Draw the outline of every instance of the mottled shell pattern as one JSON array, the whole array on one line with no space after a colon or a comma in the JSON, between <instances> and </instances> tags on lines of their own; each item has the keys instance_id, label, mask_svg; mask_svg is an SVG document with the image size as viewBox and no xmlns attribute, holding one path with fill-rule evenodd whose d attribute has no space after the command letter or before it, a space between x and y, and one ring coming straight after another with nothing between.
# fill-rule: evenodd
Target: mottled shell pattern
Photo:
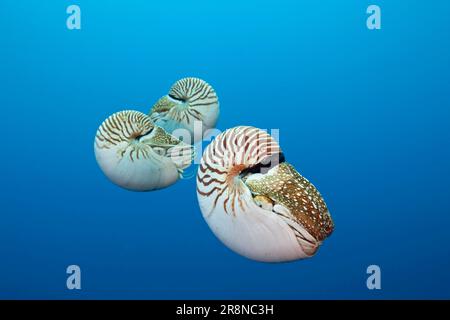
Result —
<instances>
[{"instance_id":1,"label":"mottled shell pattern","mask_svg":"<svg viewBox=\"0 0 450 320\"><path fill-rule=\"evenodd\" d=\"M227 247L244 256L258 261L273 262L291 261L313 256L324 239L332 233L334 225L324 200L315 187L284 160L284 156L277 142L267 133L254 127L240 126L228 130L216 137L212 143L205 149L197 175L197 194L200 207L204 218L213 232Z\"/></svg>"},{"instance_id":2,"label":"mottled shell pattern","mask_svg":"<svg viewBox=\"0 0 450 320\"><path fill-rule=\"evenodd\" d=\"M94 149L97 162L104 173L112 182L124 188L135 191L148 191L166 187L176 182L180 177L184 169L191 164L193 156L193 148L177 139L152 122L149 116L137 111L125 110L114 114L107 118L99 127L95 138Z\"/></svg>"},{"instance_id":3,"label":"mottled shell pattern","mask_svg":"<svg viewBox=\"0 0 450 320\"><path fill-rule=\"evenodd\" d=\"M155 124L164 128L167 132L172 133L177 129L184 129L188 130L191 136L191 143L198 142L202 137L206 130L213 128L216 124L219 116L219 102L215 90L208 83L201 79L191 77L182 79L174 83L168 94L160 99L150 110L150 117ZM201 125L201 134L197 134L194 138L194 124L197 120Z\"/></svg>"}]
</instances>

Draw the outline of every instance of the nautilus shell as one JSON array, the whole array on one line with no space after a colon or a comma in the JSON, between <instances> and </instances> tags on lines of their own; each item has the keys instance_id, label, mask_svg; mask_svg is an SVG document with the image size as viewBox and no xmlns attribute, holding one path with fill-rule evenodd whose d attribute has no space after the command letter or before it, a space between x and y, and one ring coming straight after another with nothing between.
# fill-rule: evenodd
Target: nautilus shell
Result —
<instances>
[{"instance_id":1,"label":"nautilus shell","mask_svg":"<svg viewBox=\"0 0 450 320\"><path fill-rule=\"evenodd\" d=\"M128 110L115 113L105 120L98 129L95 139L94 147L96 159L101 169L111 181L124 188L136 191L148 191L166 187L176 182L180 177L184 169L190 165L193 155L192 147L180 141L152 122L149 116L137 111Z\"/></svg>"},{"instance_id":2,"label":"nautilus shell","mask_svg":"<svg viewBox=\"0 0 450 320\"><path fill-rule=\"evenodd\" d=\"M293 166L287 163L277 142L268 133L253 127L240 126L226 131L217 137L205 150L197 173L197 194L200 207L204 218L213 232L225 245L241 255L258 261L271 262L282 262L306 258L314 255L324 239L332 233L334 225L324 200L315 187L295 170Z\"/></svg>"},{"instance_id":3,"label":"nautilus shell","mask_svg":"<svg viewBox=\"0 0 450 320\"><path fill-rule=\"evenodd\" d=\"M161 98L152 108L149 115L156 125L160 126L170 133L179 128L188 130L191 136L191 143L201 140L205 131L215 126L219 115L219 102L215 90L206 82L198 78L184 78L175 82L167 95ZM194 136L194 123L202 124L199 126L200 132Z\"/></svg>"}]
</instances>

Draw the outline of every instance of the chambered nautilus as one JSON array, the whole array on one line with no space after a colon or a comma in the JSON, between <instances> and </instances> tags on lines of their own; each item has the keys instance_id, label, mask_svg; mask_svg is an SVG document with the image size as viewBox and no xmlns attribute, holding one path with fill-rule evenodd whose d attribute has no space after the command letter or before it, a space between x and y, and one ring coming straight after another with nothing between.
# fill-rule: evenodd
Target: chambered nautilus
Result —
<instances>
[{"instance_id":1,"label":"chambered nautilus","mask_svg":"<svg viewBox=\"0 0 450 320\"><path fill-rule=\"evenodd\" d=\"M219 135L205 150L197 173L197 196L203 216L212 231L226 246L245 257L259 261L270 262L290 261L309 257L315 254L322 241L332 233L334 225L324 200L316 188L296 171L293 166L286 162L278 143L266 132L253 127L240 126L228 130Z\"/></svg>"},{"instance_id":2,"label":"chambered nautilus","mask_svg":"<svg viewBox=\"0 0 450 320\"><path fill-rule=\"evenodd\" d=\"M136 191L146 191L163 188L176 182L186 167L190 165L193 155L193 147L180 141L152 122L149 116L137 111L128 110L114 113L104 121L97 130L94 146L96 159L101 169L111 181L124 188Z\"/></svg>"},{"instance_id":3,"label":"chambered nautilus","mask_svg":"<svg viewBox=\"0 0 450 320\"><path fill-rule=\"evenodd\" d=\"M208 83L201 79L189 77L181 79L174 83L169 92L168 95L164 96L154 105L150 111L150 116L156 125L160 126L170 133L177 129L184 129L188 130L191 136L191 143L201 140L204 132L209 129L213 128L216 124L219 114L219 102L215 91ZM194 123L197 121L201 126L201 131L194 136Z\"/></svg>"}]
</instances>

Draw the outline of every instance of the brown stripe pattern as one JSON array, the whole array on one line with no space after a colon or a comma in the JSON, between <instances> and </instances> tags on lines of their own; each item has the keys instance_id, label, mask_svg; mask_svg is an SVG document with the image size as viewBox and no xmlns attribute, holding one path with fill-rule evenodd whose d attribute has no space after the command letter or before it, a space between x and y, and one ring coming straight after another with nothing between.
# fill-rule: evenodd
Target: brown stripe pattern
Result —
<instances>
[{"instance_id":1,"label":"brown stripe pattern","mask_svg":"<svg viewBox=\"0 0 450 320\"><path fill-rule=\"evenodd\" d=\"M201 79L197 78L189 77L177 81L171 88L168 95L172 100L164 97L158 101L151 111L152 120L156 121L164 115L164 112L170 112L172 119L178 122L184 122L187 124L192 124L195 120L202 121L204 111L210 108L218 107L218 98L216 92L208 83ZM183 108L172 108L178 104L186 106ZM156 116L155 113L162 113Z\"/></svg>"},{"instance_id":2,"label":"brown stripe pattern","mask_svg":"<svg viewBox=\"0 0 450 320\"><path fill-rule=\"evenodd\" d=\"M138 111L127 110L125 111L117 112L106 119L101 125L97 131L95 142L96 146L100 149L110 149L118 146L122 144L124 147L120 148L119 155L124 156L129 147L130 149L128 155L131 161L143 158L148 158L149 146L138 143L139 138L149 133L154 128L153 124L148 116Z\"/></svg>"},{"instance_id":3,"label":"brown stripe pattern","mask_svg":"<svg viewBox=\"0 0 450 320\"><path fill-rule=\"evenodd\" d=\"M253 201L242 196L246 189L240 177L240 173L245 169L259 164L266 159L281 152L278 144L270 135L263 131L254 127L240 126L226 131L215 138L213 142L206 148L199 166L197 177L197 191L200 196L207 197L213 197L213 209L217 206L220 200L226 213L231 214L236 214L236 210L238 206L243 210L247 207L246 201Z\"/></svg>"}]
</instances>

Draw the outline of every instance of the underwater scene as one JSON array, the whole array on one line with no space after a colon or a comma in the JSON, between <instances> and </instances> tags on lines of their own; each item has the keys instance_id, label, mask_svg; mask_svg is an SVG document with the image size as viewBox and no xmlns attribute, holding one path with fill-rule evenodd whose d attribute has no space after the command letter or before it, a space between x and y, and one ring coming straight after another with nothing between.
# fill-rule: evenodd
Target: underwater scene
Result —
<instances>
[{"instance_id":1,"label":"underwater scene","mask_svg":"<svg viewBox=\"0 0 450 320\"><path fill-rule=\"evenodd\" d=\"M450 36L449 1L351 0L210 1L204 0L174 1L2 0L0 6L0 95L2 147L0 197L0 299L450 299Z\"/></svg>"}]
</instances>

